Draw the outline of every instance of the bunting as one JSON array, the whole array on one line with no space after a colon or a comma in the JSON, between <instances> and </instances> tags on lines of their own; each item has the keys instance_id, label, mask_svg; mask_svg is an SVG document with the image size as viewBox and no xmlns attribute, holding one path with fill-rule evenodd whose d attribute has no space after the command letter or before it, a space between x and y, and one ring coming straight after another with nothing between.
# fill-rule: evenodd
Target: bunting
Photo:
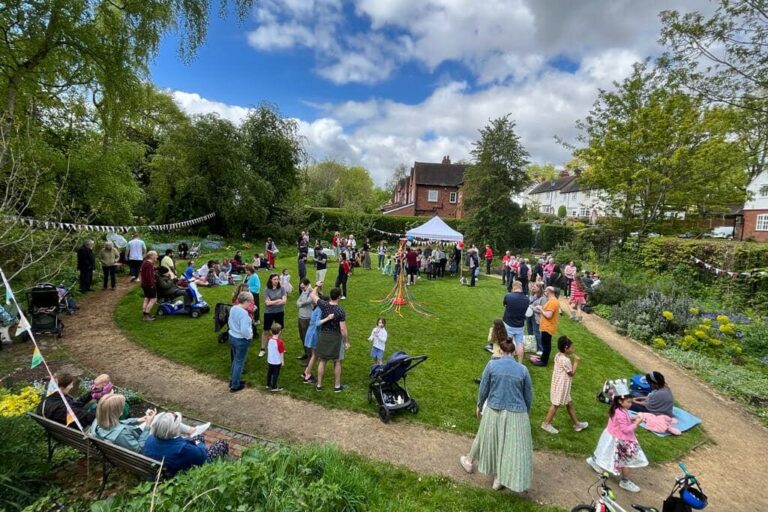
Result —
<instances>
[{"instance_id":1,"label":"bunting","mask_svg":"<svg viewBox=\"0 0 768 512\"><path fill-rule=\"evenodd\" d=\"M110 232L125 233L135 231L170 231L199 224L209 220L215 217L216 213L210 213L203 216L181 222L160 225L118 226L79 224L39 220L26 217L3 216L4 220L8 222L20 223L32 227L36 227L42 229L53 229L71 231L106 232ZM6 287L6 300L8 300L9 287Z\"/></svg>"},{"instance_id":2,"label":"bunting","mask_svg":"<svg viewBox=\"0 0 768 512\"><path fill-rule=\"evenodd\" d=\"M757 269L743 272L731 271L720 268L713 264L708 263L694 256L691 256L692 261L698 266L704 268L709 271L714 273L719 276L727 276L733 279L740 277L748 277L754 275L767 276L768 272Z\"/></svg>"},{"instance_id":3,"label":"bunting","mask_svg":"<svg viewBox=\"0 0 768 512\"><path fill-rule=\"evenodd\" d=\"M6 291L6 300L10 300L15 307L19 316L19 320L16 332L27 332L34 348L31 363L31 369L43 364L50 378L46 396L49 396L54 393L59 393L66 408L66 425L74 423L81 432L84 433L84 429L71 408L64 394L57 386L53 373L47 363L33 334L30 323L26 318L11 289L10 284L1 268L0 271L0 278Z\"/></svg>"}]
</instances>

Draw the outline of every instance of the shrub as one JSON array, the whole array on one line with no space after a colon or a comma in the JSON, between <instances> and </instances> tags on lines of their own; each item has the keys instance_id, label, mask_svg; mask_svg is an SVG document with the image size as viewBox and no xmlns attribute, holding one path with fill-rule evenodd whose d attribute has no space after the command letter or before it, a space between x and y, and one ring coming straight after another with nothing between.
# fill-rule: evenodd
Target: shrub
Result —
<instances>
[{"instance_id":1,"label":"shrub","mask_svg":"<svg viewBox=\"0 0 768 512\"><path fill-rule=\"evenodd\" d=\"M565 205L560 205L557 212L557 215L560 219L564 219L567 215L567 209Z\"/></svg>"},{"instance_id":2,"label":"shrub","mask_svg":"<svg viewBox=\"0 0 768 512\"><path fill-rule=\"evenodd\" d=\"M636 286L631 286L626 284L620 277L610 276L605 276L594 290L589 299L591 305L605 305L612 306L639 296L643 292Z\"/></svg>"},{"instance_id":3,"label":"shrub","mask_svg":"<svg viewBox=\"0 0 768 512\"><path fill-rule=\"evenodd\" d=\"M740 325L739 327L742 334L741 340L745 354L758 358L768 355L768 326L763 320L749 325Z\"/></svg>"},{"instance_id":4,"label":"shrub","mask_svg":"<svg viewBox=\"0 0 768 512\"><path fill-rule=\"evenodd\" d=\"M609 319L613 310L613 306L605 304L597 304L592 309L592 313L600 317L605 319Z\"/></svg>"},{"instance_id":5,"label":"shrub","mask_svg":"<svg viewBox=\"0 0 768 512\"><path fill-rule=\"evenodd\" d=\"M684 297L673 298L656 291L649 291L644 297L627 301L613 308L610 321L617 327L625 331L634 339L649 343L656 337L666 334L675 334L682 333L685 329L691 316L690 309L693 305L689 299Z\"/></svg>"},{"instance_id":6,"label":"shrub","mask_svg":"<svg viewBox=\"0 0 768 512\"><path fill-rule=\"evenodd\" d=\"M574 230L572 227L568 226L553 224L542 224L540 227L540 248L545 251L549 251L554 249L559 246L568 242L574 237Z\"/></svg>"}]
</instances>

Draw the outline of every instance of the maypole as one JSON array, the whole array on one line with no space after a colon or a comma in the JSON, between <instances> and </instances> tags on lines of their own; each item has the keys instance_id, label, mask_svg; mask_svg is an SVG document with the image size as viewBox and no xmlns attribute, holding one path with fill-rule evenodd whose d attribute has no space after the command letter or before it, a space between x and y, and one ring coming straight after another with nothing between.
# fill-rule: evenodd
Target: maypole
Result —
<instances>
[{"instance_id":1,"label":"maypole","mask_svg":"<svg viewBox=\"0 0 768 512\"><path fill-rule=\"evenodd\" d=\"M402 317L401 309L406 305L415 312L426 317L433 317L434 315L430 312L421 304L415 300L406 283L407 278L405 270L405 254L413 237L406 238L402 237L399 240L399 248L395 257L399 270L395 284L385 298L376 302L387 305L381 313L393 311Z\"/></svg>"}]
</instances>

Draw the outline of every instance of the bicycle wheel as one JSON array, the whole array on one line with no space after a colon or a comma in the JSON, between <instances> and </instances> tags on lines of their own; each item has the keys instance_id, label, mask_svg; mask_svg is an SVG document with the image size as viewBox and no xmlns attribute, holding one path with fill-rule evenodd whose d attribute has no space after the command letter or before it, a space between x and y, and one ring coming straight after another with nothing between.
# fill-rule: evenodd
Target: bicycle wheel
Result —
<instances>
[{"instance_id":1,"label":"bicycle wheel","mask_svg":"<svg viewBox=\"0 0 768 512\"><path fill-rule=\"evenodd\" d=\"M595 508L591 505L580 504L575 507L571 509L571 512L594 512Z\"/></svg>"}]
</instances>

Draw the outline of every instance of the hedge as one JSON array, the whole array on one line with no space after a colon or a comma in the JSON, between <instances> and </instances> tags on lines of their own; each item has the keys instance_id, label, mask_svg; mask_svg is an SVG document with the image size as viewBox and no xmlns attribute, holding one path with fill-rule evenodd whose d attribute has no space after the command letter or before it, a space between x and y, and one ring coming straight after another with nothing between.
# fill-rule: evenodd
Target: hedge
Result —
<instances>
[{"instance_id":1,"label":"hedge","mask_svg":"<svg viewBox=\"0 0 768 512\"><path fill-rule=\"evenodd\" d=\"M648 269L663 270L671 269L683 263L690 264L694 256L705 262L730 271L741 271L768 267L768 243L762 243L716 240L690 240L674 238L654 238L637 245L635 253L639 264Z\"/></svg>"},{"instance_id":2,"label":"hedge","mask_svg":"<svg viewBox=\"0 0 768 512\"><path fill-rule=\"evenodd\" d=\"M574 228L568 226L556 224L541 224L539 232L539 248L545 251L550 251L572 240L575 232Z\"/></svg>"}]
</instances>

